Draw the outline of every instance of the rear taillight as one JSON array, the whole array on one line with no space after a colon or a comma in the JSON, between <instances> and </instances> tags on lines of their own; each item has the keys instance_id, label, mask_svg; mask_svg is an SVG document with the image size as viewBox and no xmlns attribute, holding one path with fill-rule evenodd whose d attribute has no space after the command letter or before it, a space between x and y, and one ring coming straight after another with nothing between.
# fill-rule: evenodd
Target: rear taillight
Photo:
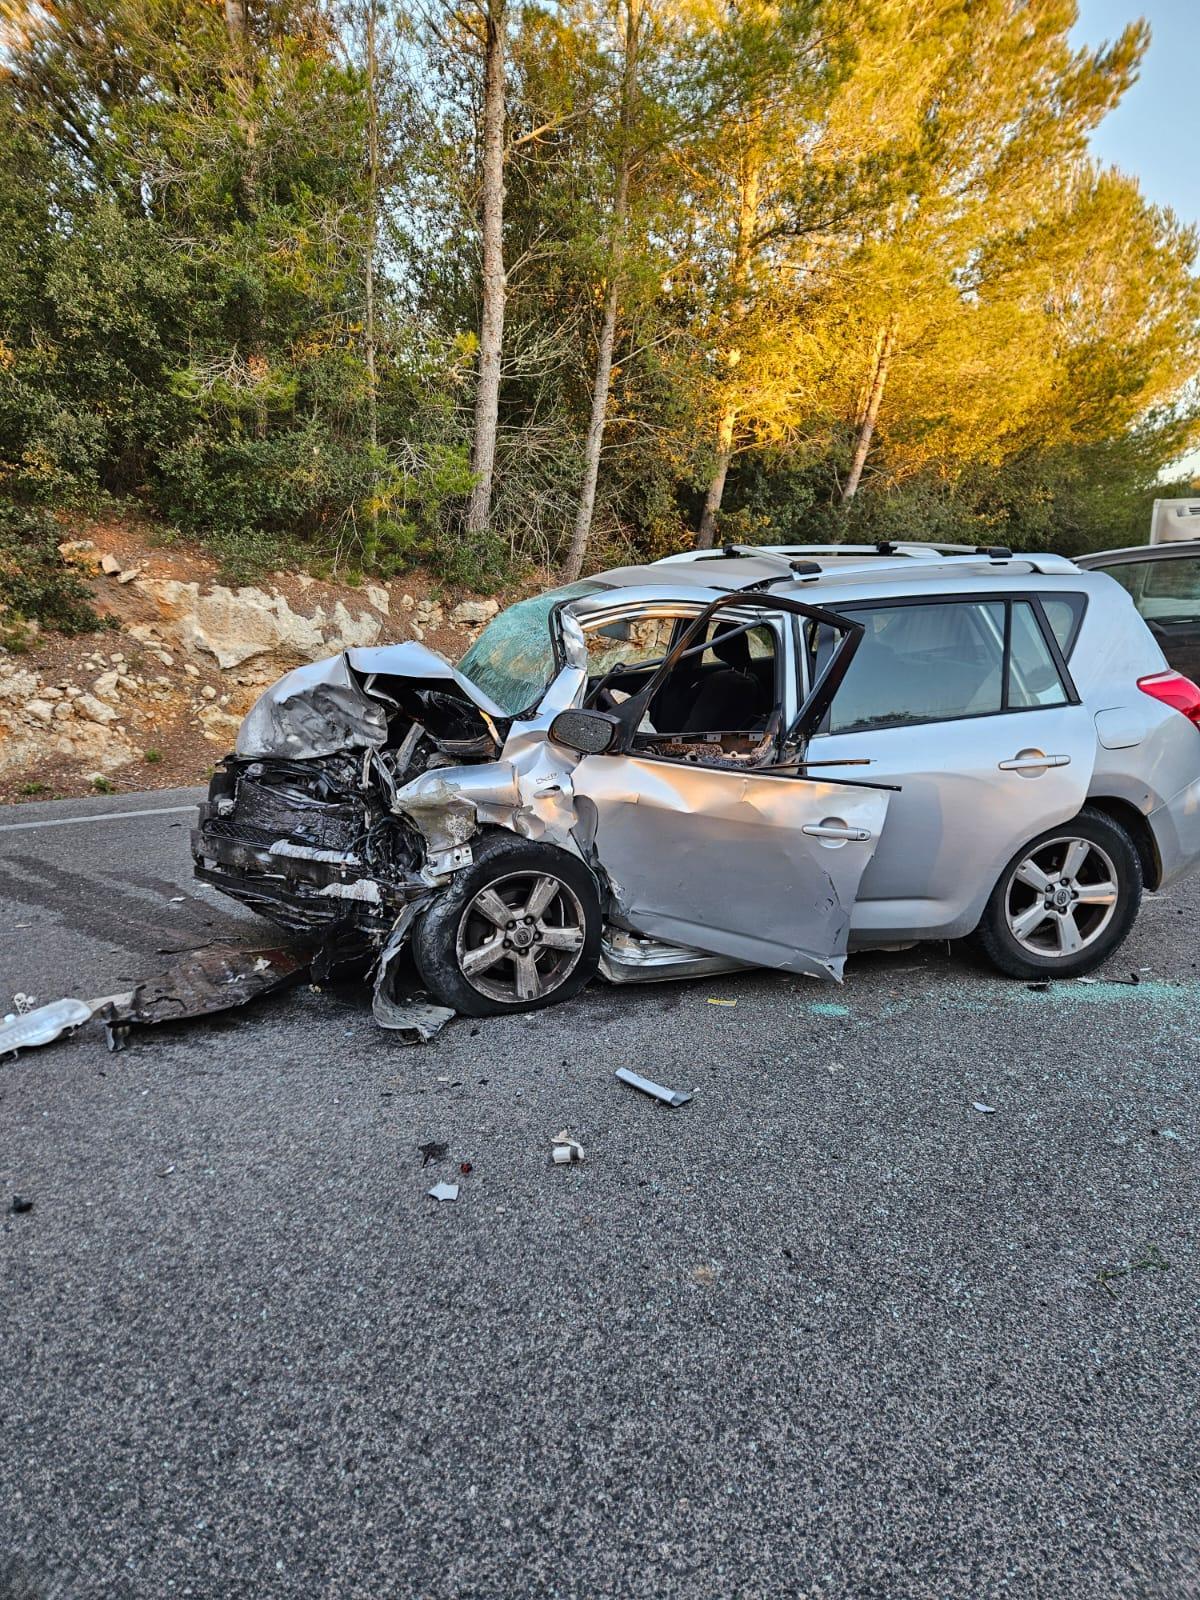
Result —
<instances>
[{"instance_id":1,"label":"rear taillight","mask_svg":"<svg viewBox=\"0 0 1200 1600\"><path fill-rule=\"evenodd\" d=\"M1140 678L1136 684L1142 692L1182 713L1196 726L1200 728L1200 688L1191 679L1173 671L1166 671Z\"/></svg>"}]
</instances>

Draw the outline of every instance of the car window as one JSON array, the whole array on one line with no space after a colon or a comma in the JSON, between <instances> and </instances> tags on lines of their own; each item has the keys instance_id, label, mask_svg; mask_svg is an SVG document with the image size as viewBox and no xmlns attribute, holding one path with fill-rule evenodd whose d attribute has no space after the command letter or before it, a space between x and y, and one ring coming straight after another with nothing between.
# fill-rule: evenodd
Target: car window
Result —
<instances>
[{"instance_id":1,"label":"car window","mask_svg":"<svg viewBox=\"0 0 1200 1600\"><path fill-rule=\"evenodd\" d=\"M1171 558L1145 563L1144 580L1137 606L1146 620L1168 623L1198 620L1200 616L1200 559Z\"/></svg>"},{"instance_id":2,"label":"car window","mask_svg":"<svg viewBox=\"0 0 1200 1600\"><path fill-rule=\"evenodd\" d=\"M1034 609L1028 602L1018 601L1012 603L1009 675L1007 705L1009 709L1027 709L1031 707L1066 704L1068 697L1049 647L1039 625Z\"/></svg>"},{"instance_id":3,"label":"car window","mask_svg":"<svg viewBox=\"0 0 1200 1600\"><path fill-rule=\"evenodd\" d=\"M460 659L457 669L510 716L533 707L555 673L554 649L549 626L550 612L560 601L582 597L609 587L604 583L586 580L516 603L494 618Z\"/></svg>"},{"instance_id":4,"label":"car window","mask_svg":"<svg viewBox=\"0 0 1200 1600\"><path fill-rule=\"evenodd\" d=\"M1083 594L1043 593L1038 595L1048 622L1064 658L1069 659L1073 650L1086 606L1086 598Z\"/></svg>"},{"instance_id":5,"label":"car window","mask_svg":"<svg viewBox=\"0 0 1200 1600\"><path fill-rule=\"evenodd\" d=\"M838 733L989 714L1002 710L1005 606L1003 601L958 601L864 608L839 607L839 611L863 623L865 633L831 707L827 731Z\"/></svg>"}]
</instances>

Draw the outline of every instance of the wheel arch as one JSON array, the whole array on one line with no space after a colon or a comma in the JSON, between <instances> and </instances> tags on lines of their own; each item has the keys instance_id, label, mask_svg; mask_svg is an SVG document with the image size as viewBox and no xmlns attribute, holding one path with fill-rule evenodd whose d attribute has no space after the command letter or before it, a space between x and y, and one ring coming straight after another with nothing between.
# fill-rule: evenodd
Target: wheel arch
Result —
<instances>
[{"instance_id":1,"label":"wheel arch","mask_svg":"<svg viewBox=\"0 0 1200 1600\"><path fill-rule=\"evenodd\" d=\"M1110 795L1088 795L1086 808L1101 812L1124 829L1129 835L1137 851L1142 871L1144 886L1151 890L1157 889L1162 877L1162 868L1156 841L1148 819L1136 806L1126 799Z\"/></svg>"}]
</instances>

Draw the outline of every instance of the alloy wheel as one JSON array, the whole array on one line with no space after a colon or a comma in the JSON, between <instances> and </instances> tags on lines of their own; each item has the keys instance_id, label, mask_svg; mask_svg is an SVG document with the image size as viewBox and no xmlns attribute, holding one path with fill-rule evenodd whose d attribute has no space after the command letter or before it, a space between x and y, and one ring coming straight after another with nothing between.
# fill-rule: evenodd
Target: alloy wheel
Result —
<instances>
[{"instance_id":1,"label":"alloy wheel","mask_svg":"<svg viewBox=\"0 0 1200 1600\"><path fill-rule=\"evenodd\" d=\"M1005 902L1007 925L1013 937L1026 952L1041 959L1073 957L1094 943L1102 935L1116 913L1120 891L1114 862L1103 848L1089 839L1067 835L1041 843L1017 865L1009 880Z\"/></svg>"},{"instance_id":2,"label":"alloy wheel","mask_svg":"<svg viewBox=\"0 0 1200 1600\"><path fill-rule=\"evenodd\" d=\"M578 964L587 937L584 908L571 888L555 875L532 871L516 873L496 880L476 894L463 911L456 935L456 958L464 979L482 995L501 1003L516 1004L545 998L564 983Z\"/></svg>"}]
</instances>

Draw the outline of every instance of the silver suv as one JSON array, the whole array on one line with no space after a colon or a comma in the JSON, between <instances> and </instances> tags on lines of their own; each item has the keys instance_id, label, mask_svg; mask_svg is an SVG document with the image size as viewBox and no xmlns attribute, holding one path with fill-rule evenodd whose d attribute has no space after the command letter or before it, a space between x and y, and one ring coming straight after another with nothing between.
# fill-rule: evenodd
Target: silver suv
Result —
<instances>
[{"instance_id":1,"label":"silver suv","mask_svg":"<svg viewBox=\"0 0 1200 1600\"><path fill-rule=\"evenodd\" d=\"M997 967L1018 977L1082 975L1116 949L1136 917L1144 884L1158 889L1194 868L1200 855L1200 690L1167 665L1126 592L1110 578L1048 556L905 549L739 551L621 569L515 604L488 625L455 668L417 642L347 652L288 674L256 703L216 777L193 838L197 874L280 923L318 935L329 949L374 957L377 1016L386 1021L403 950L410 948L425 985L454 1009L473 1014L529 1009L568 997L597 973L614 982L692 975L750 965L839 978L847 950L974 935Z\"/></svg>"}]
</instances>

